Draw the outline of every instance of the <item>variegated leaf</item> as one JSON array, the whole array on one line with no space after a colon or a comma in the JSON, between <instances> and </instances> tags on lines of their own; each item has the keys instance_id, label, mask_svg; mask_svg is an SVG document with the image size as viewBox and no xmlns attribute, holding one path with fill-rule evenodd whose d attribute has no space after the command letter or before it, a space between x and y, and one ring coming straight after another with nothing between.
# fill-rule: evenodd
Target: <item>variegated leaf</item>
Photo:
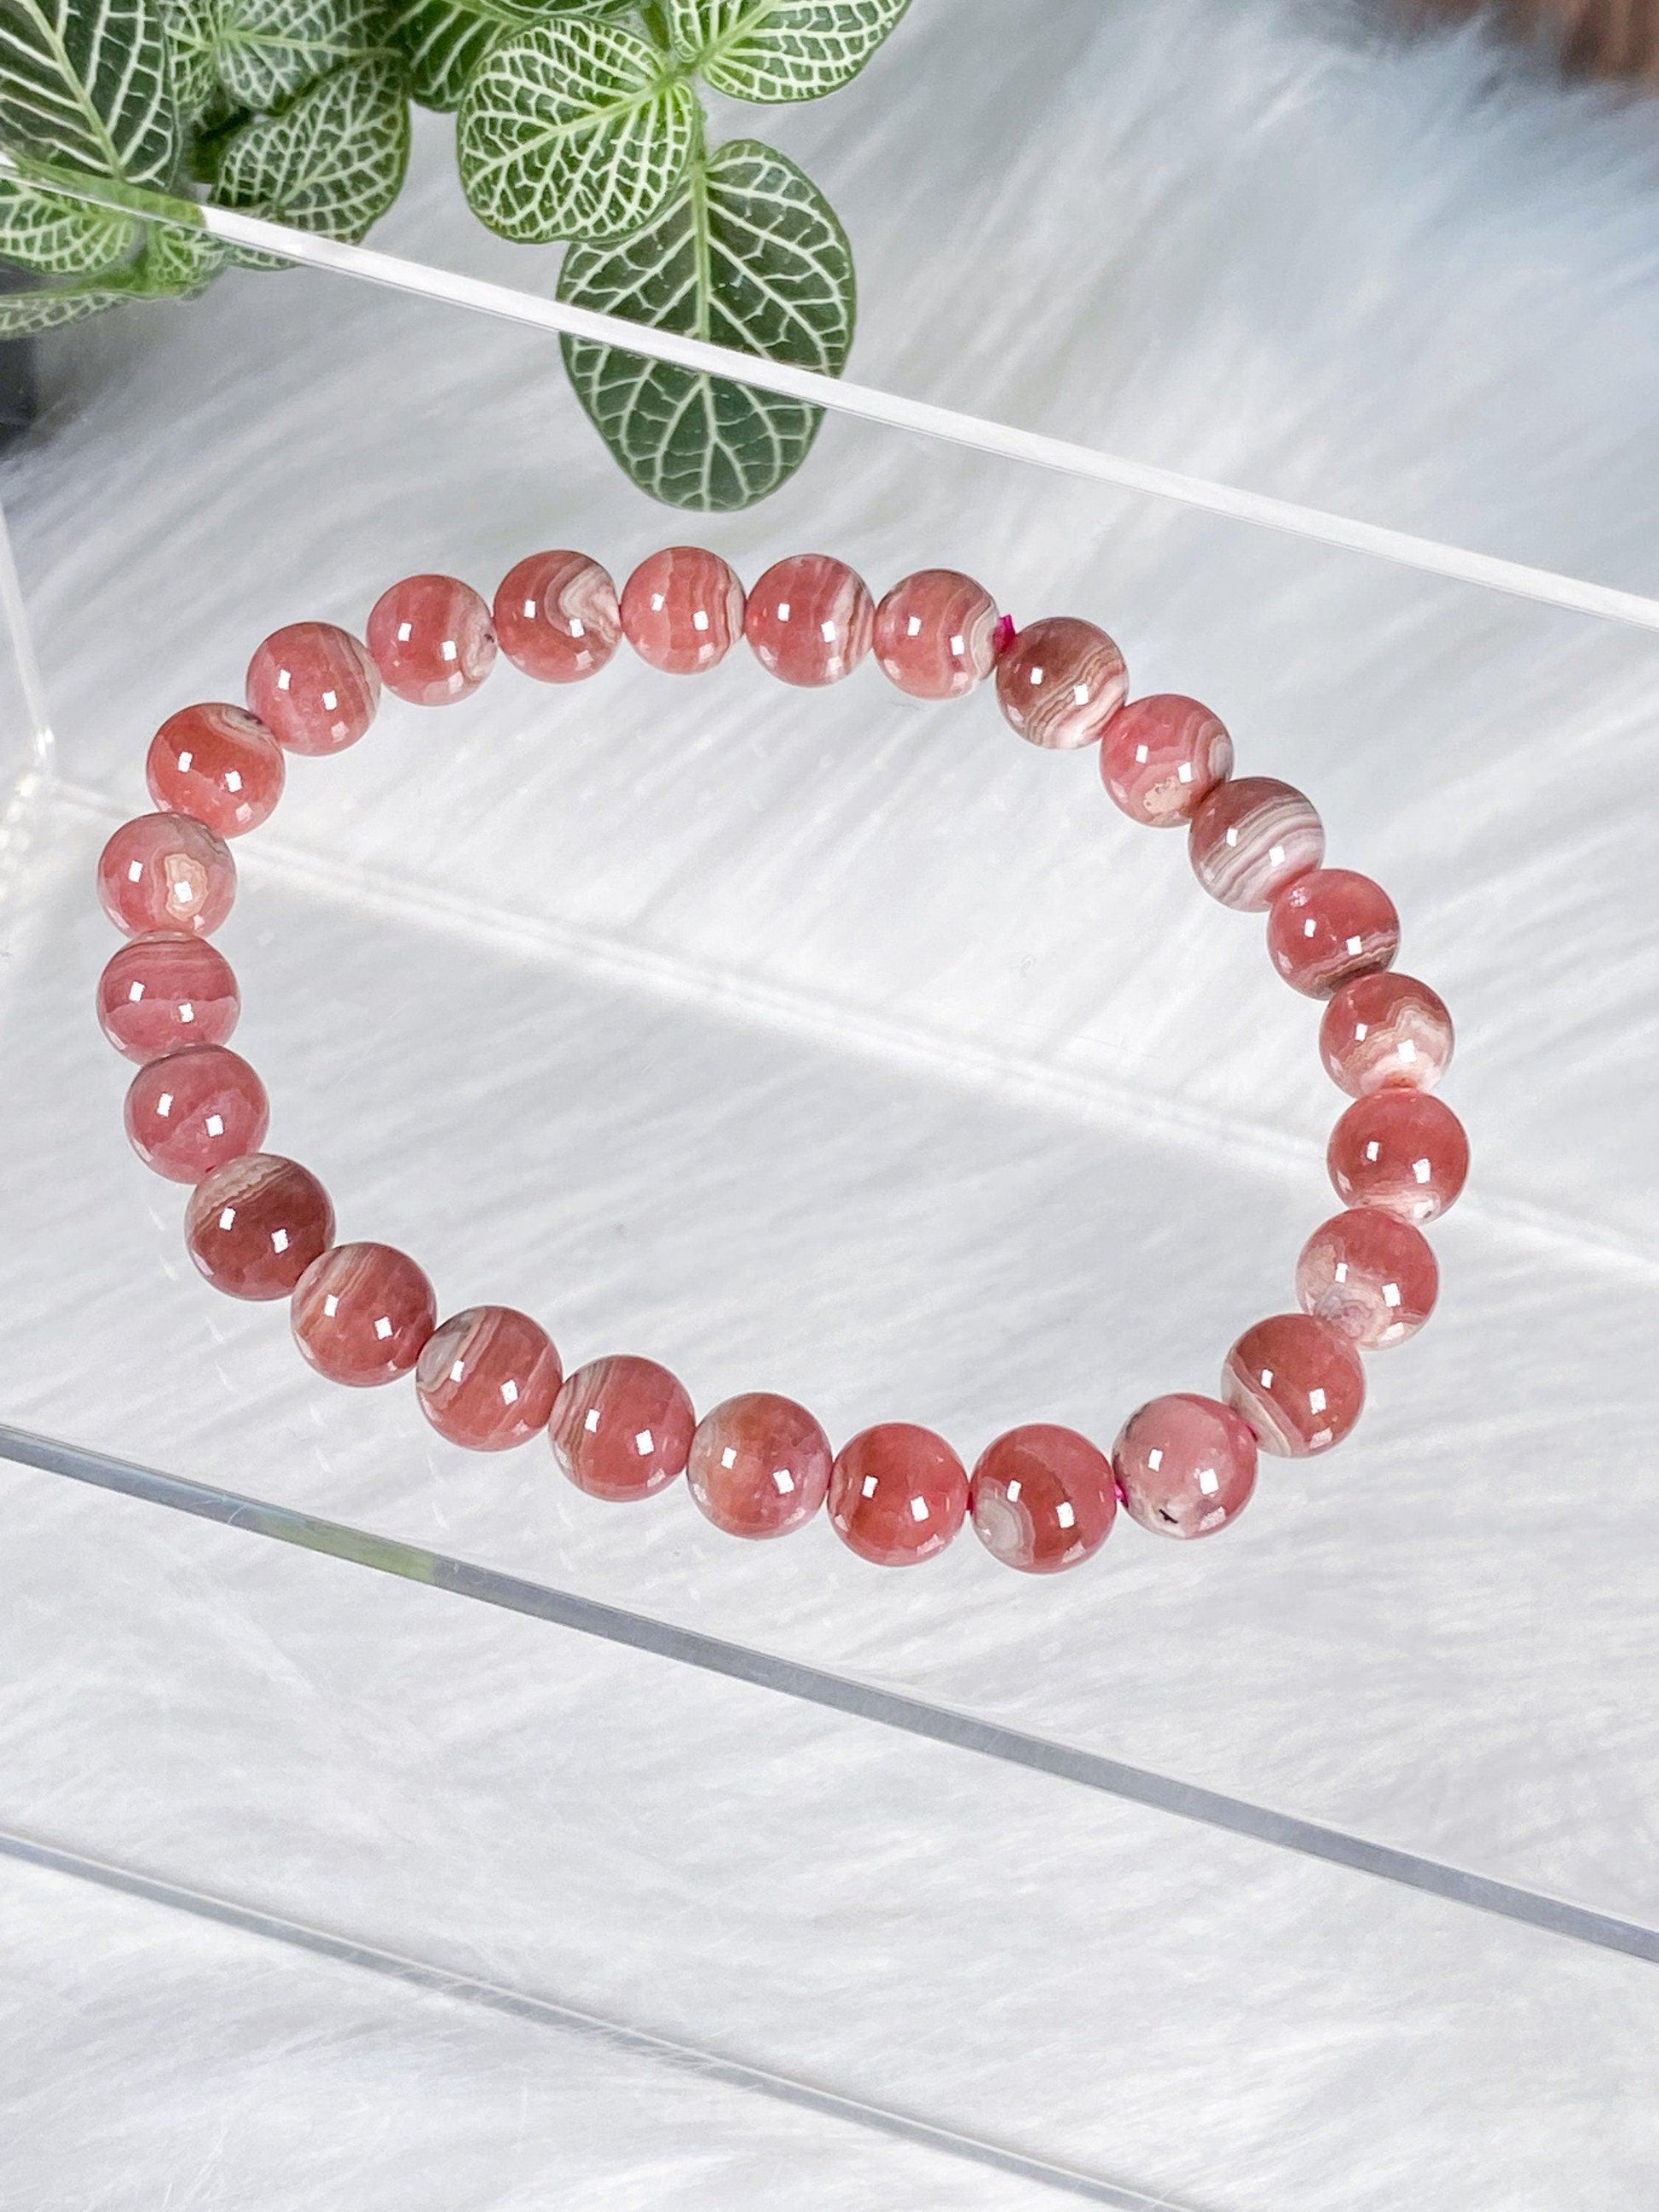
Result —
<instances>
[{"instance_id":1,"label":"variegated leaf","mask_svg":"<svg viewBox=\"0 0 1659 2212\"><path fill-rule=\"evenodd\" d=\"M443 112L458 107L468 78L493 46L505 35L554 15L599 18L624 16L633 12L632 0L392 0L389 33L409 65L413 97L422 105Z\"/></svg>"},{"instance_id":2,"label":"variegated leaf","mask_svg":"<svg viewBox=\"0 0 1659 2212\"><path fill-rule=\"evenodd\" d=\"M275 116L258 118L232 133L223 141L212 198L225 205L348 241L358 242L395 199L406 172L410 139L408 100L400 62L389 55L380 55L337 68Z\"/></svg>"},{"instance_id":3,"label":"variegated leaf","mask_svg":"<svg viewBox=\"0 0 1659 2212\"><path fill-rule=\"evenodd\" d=\"M158 0L0 0L0 135L47 161L137 183L166 183L173 167L178 142L167 51Z\"/></svg>"},{"instance_id":4,"label":"variegated leaf","mask_svg":"<svg viewBox=\"0 0 1659 2212\"><path fill-rule=\"evenodd\" d=\"M511 35L493 48L468 83L459 116L458 155L466 198L482 222L507 238L532 243L568 239L604 240L627 236L651 220L673 193L698 140L701 110L690 86L674 74L661 53L637 33L605 21L556 17Z\"/></svg>"},{"instance_id":5,"label":"variegated leaf","mask_svg":"<svg viewBox=\"0 0 1659 2212\"><path fill-rule=\"evenodd\" d=\"M362 58L384 46L382 12L376 0L220 0L215 55L218 82L229 99L240 106L261 112L275 109L344 62Z\"/></svg>"},{"instance_id":6,"label":"variegated leaf","mask_svg":"<svg viewBox=\"0 0 1659 2212\"><path fill-rule=\"evenodd\" d=\"M219 0L161 0L161 13L171 56L173 97L180 117L188 121L202 116L216 100L220 94L216 52L219 33Z\"/></svg>"},{"instance_id":7,"label":"variegated leaf","mask_svg":"<svg viewBox=\"0 0 1659 2212\"><path fill-rule=\"evenodd\" d=\"M149 229L143 258L134 280L137 289L146 296L166 296L185 299L196 297L223 270L231 258L228 247L201 229L184 230L157 225Z\"/></svg>"},{"instance_id":8,"label":"variegated leaf","mask_svg":"<svg viewBox=\"0 0 1659 2212\"><path fill-rule=\"evenodd\" d=\"M510 4L510 0L395 0L389 23L392 39L406 60L413 97L418 103L441 112L458 107L468 78L497 40L536 20L532 13Z\"/></svg>"},{"instance_id":9,"label":"variegated leaf","mask_svg":"<svg viewBox=\"0 0 1659 2212\"><path fill-rule=\"evenodd\" d=\"M87 287L0 295L0 340L41 332L79 320L131 299L132 294L123 287Z\"/></svg>"},{"instance_id":10,"label":"variegated leaf","mask_svg":"<svg viewBox=\"0 0 1659 2212\"><path fill-rule=\"evenodd\" d=\"M842 86L860 70L903 15L909 0L663 0L675 49L716 89L750 102L775 104L817 99Z\"/></svg>"},{"instance_id":11,"label":"variegated leaf","mask_svg":"<svg viewBox=\"0 0 1659 2212\"><path fill-rule=\"evenodd\" d=\"M558 296L582 307L837 375L846 363L856 315L852 251L833 210L805 174L769 146L748 140L731 142L694 165L680 192L649 228L617 247L574 246L564 260ZM706 509L743 508L774 491L803 461L820 426L821 409L601 344L566 338L566 365L581 402L624 470L642 489L671 506Z\"/></svg>"},{"instance_id":12,"label":"variegated leaf","mask_svg":"<svg viewBox=\"0 0 1659 2212\"><path fill-rule=\"evenodd\" d=\"M61 276L88 276L100 273L131 258L137 249L141 230L131 218L97 209L20 180L0 178L0 257L38 272Z\"/></svg>"}]
</instances>

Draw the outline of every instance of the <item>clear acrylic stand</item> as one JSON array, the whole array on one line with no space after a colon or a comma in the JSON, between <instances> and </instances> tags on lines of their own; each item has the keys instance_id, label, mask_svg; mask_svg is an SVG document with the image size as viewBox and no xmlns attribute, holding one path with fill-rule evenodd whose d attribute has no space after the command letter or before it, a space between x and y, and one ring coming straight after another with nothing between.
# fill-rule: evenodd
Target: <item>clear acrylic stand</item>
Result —
<instances>
[{"instance_id":1,"label":"clear acrylic stand","mask_svg":"<svg viewBox=\"0 0 1659 2212\"><path fill-rule=\"evenodd\" d=\"M3 475L45 679L8 669L5 1026L15 1148L32 1172L7 1200L6 1497L19 1594L8 1679L37 1685L0 1816L14 1859L627 2049L788 2101L829 2135L771 2152L794 2173L869 2128L922 2165L869 2170L916 2202L1021 2203L1055 2189L1119 2205L1380 2204L1370 2146L1411 2136L1391 2191L1455 2166L1476 2205L1564 2170L1585 2073L1604 2084L1598 2188L1642 2171L1651 2125L1631 2100L1652 2022L1656 1932L1644 1696L1644 1512L1615 1479L1628 1439L1577 1437L1559 1378L1638 1358L1659 1311L1640 1145L1607 1097L1564 1152L1560 1101L1516 1079L1574 1028L1568 994L1537 994L1486 927L1508 855L1464 834L1473 781L1447 739L1498 757L1516 717L1595 686L1616 744L1652 654L1644 638L861 423L832 421L799 482L754 515L682 523L628 492L576 418L544 337L313 274L228 279L189 312L96 328L70 356L57 424ZM330 1395L300 1367L269 1311L225 1311L191 1275L171 1199L124 1155L120 1080L82 1008L105 940L85 886L107 828L141 805L143 737L183 699L236 694L240 651L302 611L355 623L392 574L434 565L488 581L534 544L586 544L617 568L673 535L707 536L750 575L782 550L822 542L879 579L937 560L981 572L1019 616L1056 604L1110 619L1146 680L1221 700L1252 765L1312 788L1345 854L1396 890L1413 951L1465 1019L1456 1085L1482 1174L1441 1241L1449 1297L1433 1330L1387 1366L1344 1466L1277 1467L1227 1542L1187 1552L1118 1535L1091 1574L1028 1588L963 1546L926 1577L872 1577L821 1531L759 1557L714 1536L682 1499L618 1516L559 1487L532 1452L481 1469L425 1432L406 1394ZM1322 1196L1326 1091L1309 1027L1234 917L1200 910L1173 842L1132 838L1070 764L1005 744L986 702L933 717L866 683L803 701L737 664L693 691L620 664L578 698L550 702L505 673L453 717L390 714L359 750L294 780L224 940L244 985L243 1043L273 1088L273 1140L325 1175L346 1227L416 1249L450 1306L496 1295L544 1314L570 1358L627 1345L670 1359L702 1403L761 1382L814 1403L834 1431L903 1413L972 1441L1038 1414L1100 1431L1153 1389L1203 1386L1237 1328L1272 1305ZM392 245L533 285L431 185L404 203ZM1536 697L1482 703L1478 662L1537 637ZM998 409L965 304L956 397ZM50 1687L90 1636L106 1656L71 1712ZM1353 641L1340 669L1297 665L1310 625ZM893 341L864 372L878 386L923 380ZM1299 2164L1263 2116L1291 2077ZM1408 714L1422 667L1440 672L1440 724ZM1520 1347L1548 1329L1558 1364L1534 1386ZM1259 2101L1215 2096L1242 2068ZM1241 661L1240 604L1264 642Z\"/></svg>"}]
</instances>

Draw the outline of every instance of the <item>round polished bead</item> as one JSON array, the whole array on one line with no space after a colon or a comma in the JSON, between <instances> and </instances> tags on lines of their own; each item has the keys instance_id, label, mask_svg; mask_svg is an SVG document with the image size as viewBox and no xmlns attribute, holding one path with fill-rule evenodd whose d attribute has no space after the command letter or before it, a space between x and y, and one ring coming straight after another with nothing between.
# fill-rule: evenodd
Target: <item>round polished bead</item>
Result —
<instances>
[{"instance_id":1,"label":"round polished bead","mask_svg":"<svg viewBox=\"0 0 1659 2212\"><path fill-rule=\"evenodd\" d=\"M1205 890L1224 905L1243 911L1265 911L1284 889L1321 863L1324 848L1324 829L1316 809L1302 793L1274 778L1250 777L1224 781L1194 811L1189 831L1189 854L1194 871Z\"/></svg>"},{"instance_id":2,"label":"round polished bead","mask_svg":"<svg viewBox=\"0 0 1659 2212\"><path fill-rule=\"evenodd\" d=\"M132 939L118 949L103 970L97 991L97 1014L105 1036L125 1058L142 1063L194 1044L224 1044L234 1032L240 1015L240 996L234 973L222 954L204 939L174 932L159 932Z\"/></svg>"},{"instance_id":3,"label":"round polished bead","mask_svg":"<svg viewBox=\"0 0 1659 2212\"><path fill-rule=\"evenodd\" d=\"M478 690L494 665L497 648L489 607L477 592L459 579L439 574L422 574L400 580L383 594L372 611L367 628L368 647L386 687L401 698L416 705L438 706L458 702Z\"/></svg>"},{"instance_id":4,"label":"round polished bead","mask_svg":"<svg viewBox=\"0 0 1659 2212\"><path fill-rule=\"evenodd\" d=\"M268 818L280 798L286 775L282 752L264 725L242 708L228 703L211 702L187 707L167 720L152 740L147 758L147 780L151 796L162 811L193 817L225 839L246 833Z\"/></svg>"},{"instance_id":5,"label":"round polished bead","mask_svg":"<svg viewBox=\"0 0 1659 2212\"><path fill-rule=\"evenodd\" d=\"M247 669L245 689L248 706L284 749L297 755L319 757L341 751L361 739L374 720L380 702L380 674L366 645L345 629L324 621L305 621L275 630L257 648Z\"/></svg>"},{"instance_id":6,"label":"round polished bead","mask_svg":"<svg viewBox=\"0 0 1659 2212\"><path fill-rule=\"evenodd\" d=\"M1304 1312L1273 1316L1246 1330L1230 1352L1222 1376L1224 1399L1246 1419L1263 1449L1279 1455L1302 1457L1319 1454L1339 1443L1352 1430L1364 1406L1365 1386L1362 1364L1351 1340Z\"/></svg>"},{"instance_id":7,"label":"round polished bead","mask_svg":"<svg viewBox=\"0 0 1659 2212\"><path fill-rule=\"evenodd\" d=\"M260 1148L269 1125L269 1102L261 1079L241 1056L222 1046L193 1046L154 1060L140 1068L130 1085L125 1103L125 1127L133 1147L149 1167L171 1180L193 1185L225 1164Z\"/></svg>"},{"instance_id":8,"label":"round polished bead","mask_svg":"<svg viewBox=\"0 0 1659 2212\"><path fill-rule=\"evenodd\" d=\"M623 630L634 651L651 665L670 674L699 673L711 669L725 658L744 632L744 594L738 576L721 557L702 548L670 547L648 556L629 576L619 602Z\"/></svg>"},{"instance_id":9,"label":"round polished bead","mask_svg":"<svg viewBox=\"0 0 1659 2212\"><path fill-rule=\"evenodd\" d=\"M1377 1207L1419 1224L1436 1219L1454 1204L1467 1180L1470 1157L1467 1136L1458 1118L1438 1098L1425 1091L1398 1087L1369 1093L1347 1108L1336 1123L1328 1147L1328 1166L1333 1185L1346 1206Z\"/></svg>"},{"instance_id":10,"label":"round polished bead","mask_svg":"<svg viewBox=\"0 0 1659 2212\"><path fill-rule=\"evenodd\" d=\"M323 1253L303 1273L292 1297L291 1325L297 1345L310 1364L327 1378L351 1388L386 1384L411 1371L436 1324L436 1306L431 1283L413 1260L399 1250L377 1242L340 1244Z\"/></svg>"},{"instance_id":11,"label":"round polished bead","mask_svg":"<svg viewBox=\"0 0 1659 2212\"><path fill-rule=\"evenodd\" d=\"M1388 894L1370 878L1347 870L1316 868L1297 879L1277 896L1269 911L1267 931L1269 956L1281 977L1304 995L1326 999L1352 978L1387 969L1396 955L1400 937L1399 915Z\"/></svg>"},{"instance_id":12,"label":"round polished bead","mask_svg":"<svg viewBox=\"0 0 1659 2212\"><path fill-rule=\"evenodd\" d=\"M927 569L906 577L888 592L875 611L873 646L878 665L895 686L913 697L933 701L964 696L991 672L996 659L995 638L1000 616L994 601L982 586L964 574L949 569Z\"/></svg>"},{"instance_id":13,"label":"round polished bead","mask_svg":"<svg viewBox=\"0 0 1659 2212\"><path fill-rule=\"evenodd\" d=\"M468 1309L440 1324L421 1350L416 1370L417 1399L428 1422L450 1442L473 1450L495 1452L523 1444L547 1426L563 1379L558 1354L549 1335L533 1319L514 1309L495 1304Z\"/></svg>"},{"instance_id":14,"label":"round polished bead","mask_svg":"<svg viewBox=\"0 0 1659 2212\"><path fill-rule=\"evenodd\" d=\"M1127 696L1127 678L1124 657L1114 640L1094 624L1072 617L1042 618L1016 634L998 657L994 680L1002 714L1016 732L1032 744L1048 749L1078 749L1097 741Z\"/></svg>"},{"instance_id":15,"label":"round polished bead","mask_svg":"<svg viewBox=\"0 0 1659 2212\"><path fill-rule=\"evenodd\" d=\"M778 1536L800 1527L818 1511L827 1494L833 1456L824 1431L809 1411L784 1396L752 1392L727 1400L702 1419L692 1438L687 1470L688 1484L696 1504L715 1526L733 1535L757 1540Z\"/></svg>"},{"instance_id":16,"label":"round polished bead","mask_svg":"<svg viewBox=\"0 0 1659 2212\"><path fill-rule=\"evenodd\" d=\"M1018 1427L998 1437L981 1454L969 1480L970 1510L975 1531L992 1554L1004 1564L1029 1573L1048 1574L1078 1565L1098 1551L1110 1532L1117 1504L1110 1462L1088 1439L1064 1426L1036 1424Z\"/></svg>"},{"instance_id":17,"label":"round polished bead","mask_svg":"<svg viewBox=\"0 0 1659 2212\"><path fill-rule=\"evenodd\" d=\"M621 636L621 617L616 587L607 571L588 556L566 549L532 554L514 568L499 586L493 605L494 628L503 653L524 674L542 682L566 684L598 673L611 659Z\"/></svg>"},{"instance_id":18,"label":"round polished bead","mask_svg":"<svg viewBox=\"0 0 1659 2212\"><path fill-rule=\"evenodd\" d=\"M1258 1444L1251 1426L1235 1407L1201 1395L1180 1393L1157 1397L1137 1410L1124 1425L1113 1448L1113 1469L1124 1510L1141 1526L1163 1535L1186 1540L1213 1534L1237 1517L1254 1494L1258 1467Z\"/></svg>"},{"instance_id":19,"label":"round polished bead","mask_svg":"<svg viewBox=\"0 0 1659 2212\"><path fill-rule=\"evenodd\" d=\"M104 847L98 866L98 896L110 919L128 936L166 931L207 937L224 921L234 901L236 866L226 843L217 834L188 816L163 812L136 817L116 830Z\"/></svg>"},{"instance_id":20,"label":"round polished bead","mask_svg":"<svg viewBox=\"0 0 1659 2212\"><path fill-rule=\"evenodd\" d=\"M1455 1038L1452 1019L1443 1002L1431 988L1407 975L1382 973L1358 977L1339 988L1321 1021L1320 1048L1326 1069L1340 1088L1357 1097L1388 1087L1435 1088L1452 1059Z\"/></svg>"},{"instance_id":21,"label":"round polished bead","mask_svg":"<svg viewBox=\"0 0 1659 2212\"><path fill-rule=\"evenodd\" d=\"M591 1495L615 1502L645 1498L659 1492L684 1472L696 1422L688 1392L672 1373L647 1358L617 1354L590 1362L566 1378L553 1408L549 1430L555 1456L573 1483Z\"/></svg>"},{"instance_id":22,"label":"round polished bead","mask_svg":"<svg viewBox=\"0 0 1659 2212\"><path fill-rule=\"evenodd\" d=\"M843 679L864 659L872 645L874 611L871 596L861 578L846 564L829 556L811 554L787 557L768 569L748 593L744 631L760 664L781 680L799 687L820 687Z\"/></svg>"},{"instance_id":23,"label":"round polished bead","mask_svg":"<svg viewBox=\"0 0 1659 2212\"><path fill-rule=\"evenodd\" d=\"M1431 1246L1418 1230L1400 1218L1371 1206L1345 1212L1323 1223L1307 1241L1299 1257L1296 1276L1297 1296L1304 1310L1368 1351L1395 1345L1417 1334L1431 1314L1437 1297L1438 1269Z\"/></svg>"},{"instance_id":24,"label":"round polished bead","mask_svg":"<svg viewBox=\"0 0 1659 2212\"><path fill-rule=\"evenodd\" d=\"M959 1459L943 1439L924 1427L890 1422L861 1431L844 1447L834 1462L828 1497L831 1525L853 1551L875 1565L898 1566L917 1563L941 1551L957 1534L969 1510L969 1480Z\"/></svg>"},{"instance_id":25,"label":"round polished bead","mask_svg":"<svg viewBox=\"0 0 1659 2212\"><path fill-rule=\"evenodd\" d=\"M1182 695L1153 695L1126 704L1109 722L1103 735L1100 766L1104 787L1115 805L1132 819L1151 828L1184 825L1201 802L1230 775L1233 760L1232 740L1224 724L1206 706Z\"/></svg>"},{"instance_id":26,"label":"round polished bead","mask_svg":"<svg viewBox=\"0 0 1659 2212\"><path fill-rule=\"evenodd\" d=\"M316 1177L297 1163L273 1154L254 1152L230 1161L198 1182L187 1205L185 1229L186 1246L198 1270L216 1289L245 1300L270 1300L291 1295L306 1270L333 1242L336 1215L328 1194Z\"/></svg>"}]
</instances>

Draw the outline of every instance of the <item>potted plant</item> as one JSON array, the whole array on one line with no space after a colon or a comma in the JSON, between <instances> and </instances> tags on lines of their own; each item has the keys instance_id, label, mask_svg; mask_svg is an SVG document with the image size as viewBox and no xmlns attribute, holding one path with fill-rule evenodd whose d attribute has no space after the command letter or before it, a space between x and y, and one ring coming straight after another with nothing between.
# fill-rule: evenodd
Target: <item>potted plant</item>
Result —
<instances>
[{"instance_id":1,"label":"potted plant","mask_svg":"<svg viewBox=\"0 0 1659 2212\"><path fill-rule=\"evenodd\" d=\"M468 204L489 228L516 241L568 243L558 286L561 299L837 375L854 334L856 290L852 250L832 207L802 169L762 138L711 143L700 87L765 107L835 94L860 73L903 15L908 0L126 0L118 11L82 0L0 0L0 143L12 161L0 182L0 258L33 273L33 282L0 298L0 337L23 337L135 300L190 300L234 261L276 265L159 218L198 198L339 239L360 241L398 196L408 165L410 101L456 115L456 156ZM601 345L571 340L563 347L567 374L600 435L637 485L677 507L732 509L765 497L801 465L817 429L821 410ZM52 186L80 180L106 187L112 204L94 207Z\"/></svg>"}]
</instances>

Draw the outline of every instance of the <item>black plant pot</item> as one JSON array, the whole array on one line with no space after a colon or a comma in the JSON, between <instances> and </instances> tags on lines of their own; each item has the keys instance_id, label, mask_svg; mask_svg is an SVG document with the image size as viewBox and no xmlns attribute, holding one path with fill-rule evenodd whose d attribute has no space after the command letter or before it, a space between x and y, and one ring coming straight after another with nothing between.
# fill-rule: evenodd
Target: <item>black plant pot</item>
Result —
<instances>
[{"instance_id":1,"label":"black plant pot","mask_svg":"<svg viewBox=\"0 0 1659 2212\"><path fill-rule=\"evenodd\" d=\"M24 337L0 341L0 452L9 447L33 422L36 412L37 395L33 339ZM27 289L38 281L30 274L0 264L0 293Z\"/></svg>"}]
</instances>

